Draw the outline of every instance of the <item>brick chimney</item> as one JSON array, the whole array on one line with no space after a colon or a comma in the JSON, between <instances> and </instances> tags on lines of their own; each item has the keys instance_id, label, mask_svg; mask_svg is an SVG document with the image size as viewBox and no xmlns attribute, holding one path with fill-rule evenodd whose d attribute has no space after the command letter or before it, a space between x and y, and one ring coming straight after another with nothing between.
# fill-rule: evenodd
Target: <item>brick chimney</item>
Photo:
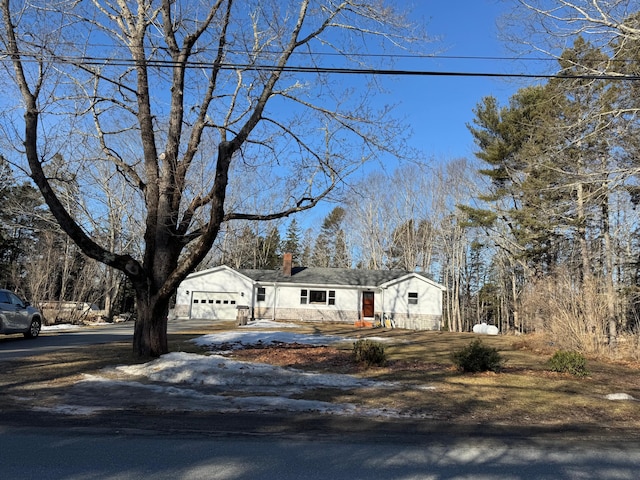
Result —
<instances>
[{"instance_id":1,"label":"brick chimney","mask_svg":"<svg viewBox=\"0 0 640 480\"><path fill-rule=\"evenodd\" d=\"M283 258L283 275L287 277L290 277L292 273L292 254L290 253L284 253Z\"/></svg>"}]
</instances>

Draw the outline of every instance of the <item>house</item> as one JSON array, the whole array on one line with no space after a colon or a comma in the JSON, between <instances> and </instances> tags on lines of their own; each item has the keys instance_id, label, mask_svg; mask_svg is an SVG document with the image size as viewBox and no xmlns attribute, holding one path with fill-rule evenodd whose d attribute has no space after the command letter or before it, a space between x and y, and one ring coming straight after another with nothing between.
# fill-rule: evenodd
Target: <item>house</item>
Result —
<instances>
[{"instance_id":1,"label":"house","mask_svg":"<svg viewBox=\"0 0 640 480\"><path fill-rule=\"evenodd\" d=\"M445 288L421 273L395 270L357 270L349 269L292 267L292 254L285 254L282 270L236 270L224 265L191 274L182 282L177 291L174 313L178 318L199 318L217 320L232 320L237 318L239 308L246 310L250 319L263 319L350 323L369 325L380 319L392 321L395 327L420 330L439 330L442 318L442 295Z\"/></svg>"}]
</instances>

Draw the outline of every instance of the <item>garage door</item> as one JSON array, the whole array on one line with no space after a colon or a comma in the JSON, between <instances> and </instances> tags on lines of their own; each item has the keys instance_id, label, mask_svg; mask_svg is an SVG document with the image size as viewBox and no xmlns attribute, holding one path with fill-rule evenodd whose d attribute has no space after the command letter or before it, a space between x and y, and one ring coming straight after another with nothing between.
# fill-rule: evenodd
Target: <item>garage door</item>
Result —
<instances>
[{"instance_id":1,"label":"garage door","mask_svg":"<svg viewBox=\"0 0 640 480\"><path fill-rule=\"evenodd\" d=\"M236 319L239 296L237 293L220 292L193 292L192 297L191 314L191 318L196 318L222 320L232 320Z\"/></svg>"}]
</instances>

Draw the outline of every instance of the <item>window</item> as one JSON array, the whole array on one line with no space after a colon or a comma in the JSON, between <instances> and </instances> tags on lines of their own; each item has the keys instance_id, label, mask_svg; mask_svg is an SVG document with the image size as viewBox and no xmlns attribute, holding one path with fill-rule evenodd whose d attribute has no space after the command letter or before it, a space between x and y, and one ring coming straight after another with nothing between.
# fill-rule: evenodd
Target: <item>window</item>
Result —
<instances>
[{"instance_id":1,"label":"window","mask_svg":"<svg viewBox=\"0 0 640 480\"><path fill-rule=\"evenodd\" d=\"M257 292L257 301L260 302L265 301L266 295L266 291L264 287L258 287Z\"/></svg>"},{"instance_id":2,"label":"window","mask_svg":"<svg viewBox=\"0 0 640 480\"><path fill-rule=\"evenodd\" d=\"M324 290L310 290L302 289L300 296L300 303L303 304L328 305L335 305L335 291L333 290L328 291Z\"/></svg>"},{"instance_id":3,"label":"window","mask_svg":"<svg viewBox=\"0 0 640 480\"><path fill-rule=\"evenodd\" d=\"M418 304L418 293L416 292L409 292L408 295L408 304L412 304L414 305Z\"/></svg>"},{"instance_id":4,"label":"window","mask_svg":"<svg viewBox=\"0 0 640 480\"><path fill-rule=\"evenodd\" d=\"M326 304L327 294L327 292L323 290L311 290L309 296L309 303L314 304Z\"/></svg>"}]
</instances>

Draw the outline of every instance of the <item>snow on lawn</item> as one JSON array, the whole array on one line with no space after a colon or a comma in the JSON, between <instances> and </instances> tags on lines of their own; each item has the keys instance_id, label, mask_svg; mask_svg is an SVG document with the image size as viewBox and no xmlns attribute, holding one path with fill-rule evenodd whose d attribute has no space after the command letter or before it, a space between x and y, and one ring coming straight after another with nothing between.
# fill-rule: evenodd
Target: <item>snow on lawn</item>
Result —
<instances>
[{"instance_id":1,"label":"snow on lawn","mask_svg":"<svg viewBox=\"0 0 640 480\"><path fill-rule=\"evenodd\" d=\"M145 364L115 367L115 371L130 377L141 377L157 382L181 384L224 386L232 390L269 391L275 390L279 392L297 393L307 388L327 387L344 388L352 388L377 385L376 383L350 375L310 373L294 369L275 366L268 364L247 362L230 359L221 355L202 355L180 352L173 352Z\"/></svg>"},{"instance_id":2,"label":"snow on lawn","mask_svg":"<svg viewBox=\"0 0 640 480\"><path fill-rule=\"evenodd\" d=\"M91 390L97 398L107 394L111 399L120 398L129 405L154 405L164 409L203 410L222 412L237 411L313 411L322 413L343 414L390 415L394 413L389 410L368 409L363 411L352 404L337 404L321 401L294 399L288 397L315 388L406 388L391 383L368 380L351 375L314 373L291 368L235 360L216 353L207 355L179 352L172 352L145 364L117 366L105 369L102 375L88 375L76 385L84 394ZM356 340L342 337L295 333L291 331L297 325L260 321L234 331L205 335L194 339L195 343L216 352L222 349L277 342L325 345ZM267 330L275 325L288 331ZM67 405L66 412L74 412Z\"/></svg>"},{"instance_id":3,"label":"snow on lawn","mask_svg":"<svg viewBox=\"0 0 640 480\"><path fill-rule=\"evenodd\" d=\"M238 330L223 332L201 336L193 340L194 343L213 351L230 348L242 348L257 344L262 346L273 343L295 343L313 345L330 345L338 343L354 342L358 339L339 336L312 334L304 334L287 331L265 330L252 330L258 328L281 328L290 329L299 328L297 324L283 323L265 320L259 320L242 327ZM389 341L385 338L367 337L371 340L382 342Z\"/></svg>"}]
</instances>

